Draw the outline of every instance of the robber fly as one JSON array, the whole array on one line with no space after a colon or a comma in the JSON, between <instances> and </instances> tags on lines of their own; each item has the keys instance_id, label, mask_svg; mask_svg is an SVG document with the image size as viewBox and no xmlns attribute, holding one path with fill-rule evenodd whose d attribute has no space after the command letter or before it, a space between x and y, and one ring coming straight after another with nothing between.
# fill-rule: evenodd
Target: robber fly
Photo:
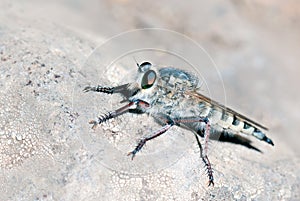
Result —
<instances>
[{"instance_id":1,"label":"robber fly","mask_svg":"<svg viewBox=\"0 0 300 201\"><path fill-rule=\"evenodd\" d=\"M146 142L161 135L173 126L180 126L193 132L200 150L200 155L202 160L205 165L208 178L208 185L214 185L214 180L212 168L207 154L208 150L208 140L212 139L240 144L253 149L259 150L252 146L250 140L244 137L241 133L251 135L258 139L274 145L271 139L266 136L263 131L267 131L267 128L230 109L207 97L199 93L199 81L196 76L183 70L168 67L157 69L149 61L138 65L138 70L135 82L130 83L114 87L92 86L88 86L84 88L85 93L90 91L111 94L120 93L128 103L124 106L120 108L100 116L95 120L88 122L93 125L92 128L95 129L97 125L128 112L137 114L146 113L153 117L162 127L151 135L140 140L134 150L128 153L133 159L138 152L142 149ZM200 141L199 136L204 138L204 147Z\"/></svg>"}]
</instances>

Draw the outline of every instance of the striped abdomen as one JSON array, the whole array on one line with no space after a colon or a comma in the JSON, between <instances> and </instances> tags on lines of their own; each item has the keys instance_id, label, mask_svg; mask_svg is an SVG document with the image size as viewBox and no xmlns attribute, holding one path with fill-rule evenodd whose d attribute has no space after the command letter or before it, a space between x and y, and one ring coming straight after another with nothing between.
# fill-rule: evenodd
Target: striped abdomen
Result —
<instances>
[{"instance_id":1,"label":"striped abdomen","mask_svg":"<svg viewBox=\"0 0 300 201\"><path fill-rule=\"evenodd\" d=\"M219 105L215 105L205 102L199 102L200 114L201 117L208 117L211 123L212 127L212 136L230 135L234 135L240 133L251 135L272 145L274 145L271 139L268 138L261 130L268 130L265 127L255 122L236 112L232 110Z\"/></svg>"}]
</instances>

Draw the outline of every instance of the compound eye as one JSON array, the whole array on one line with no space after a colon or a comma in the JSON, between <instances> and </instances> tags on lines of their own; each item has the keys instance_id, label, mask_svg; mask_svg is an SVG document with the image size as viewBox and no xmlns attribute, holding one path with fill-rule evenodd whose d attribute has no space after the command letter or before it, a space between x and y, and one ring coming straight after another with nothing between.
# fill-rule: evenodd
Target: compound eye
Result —
<instances>
[{"instance_id":1,"label":"compound eye","mask_svg":"<svg viewBox=\"0 0 300 201\"><path fill-rule=\"evenodd\" d=\"M144 75L142 79L141 85L142 89L147 89L153 86L154 83L156 79L156 75L155 71L151 70L150 70L148 71L147 71Z\"/></svg>"}]
</instances>

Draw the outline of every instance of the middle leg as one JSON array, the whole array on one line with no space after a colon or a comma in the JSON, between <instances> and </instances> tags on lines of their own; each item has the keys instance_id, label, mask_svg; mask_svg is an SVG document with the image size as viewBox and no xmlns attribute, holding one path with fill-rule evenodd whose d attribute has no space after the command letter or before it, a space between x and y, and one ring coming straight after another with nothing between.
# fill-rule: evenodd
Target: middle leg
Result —
<instances>
[{"instance_id":1,"label":"middle leg","mask_svg":"<svg viewBox=\"0 0 300 201\"><path fill-rule=\"evenodd\" d=\"M203 153L203 149L198 136L196 135L198 134L194 134L196 138L198 146L199 146L200 150L200 156L202 159L203 163L204 163L206 168L206 172L208 176L209 179L208 186L212 185L213 187L214 185L214 181L213 172L210 161L209 160L207 155Z\"/></svg>"},{"instance_id":2,"label":"middle leg","mask_svg":"<svg viewBox=\"0 0 300 201\"><path fill-rule=\"evenodd\" d=\"M171 121L168 121L165 126L164 126L153 134L151 136L141 139L138 144L134 150L128 153L128 157L130 154L132 157L132 161L134 157L135 157L136 153L140 151L145 144L146 142L159 136L163 134L164 133L174 125L174 123L171 119Z\"/></svg>"},{"instance_id":3,"label":"middle leg","mask_svg":"<svg viewBox=\"0 0 300 201\"><path fill-rule=\"evenodd\" d=\"M127 112L131 112L138 111L142 109L146 109L151 106L147 102L137 99L137 100L130 102L126 105L118 109L107 113L100 116L95 120L91 120L89 123L89 124L93 124L92 129L95 129L97 125L102 123L110 119L114 118ZM138 108L140 109L137 109Z\"/></svg>"}]
</instances>

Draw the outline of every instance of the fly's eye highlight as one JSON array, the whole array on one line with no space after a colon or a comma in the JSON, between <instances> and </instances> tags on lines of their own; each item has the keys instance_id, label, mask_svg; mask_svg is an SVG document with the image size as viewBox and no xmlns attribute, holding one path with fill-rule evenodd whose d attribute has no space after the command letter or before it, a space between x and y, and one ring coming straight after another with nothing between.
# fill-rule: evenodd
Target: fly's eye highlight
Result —
<instances>
[{"instance_id":1,"label":"fly's eye highlight","mask_svg":"<svg viewBox=\"0 0 300 201\"><path fill-rule=\"evenodd\" d=\"M151 70L150 70L148 71L147 71L144 75L142 79L141 85L142 89L147 89L153 86L154 83L156 79L156 75L155 71Z\"/></svg>"},{"instance_id":2,"label":"fly's eye highlight","mask_svg":"<svg viewBox=\"0 0 300 201\"><path fill-rule=\"evenodd\" d=\"M153 65L149 62L143 62L143 63L139 65L140 64L137 64L139 68L139 72L145 72L149 70L152 66Z\"/></svg>"}]
</instances>

